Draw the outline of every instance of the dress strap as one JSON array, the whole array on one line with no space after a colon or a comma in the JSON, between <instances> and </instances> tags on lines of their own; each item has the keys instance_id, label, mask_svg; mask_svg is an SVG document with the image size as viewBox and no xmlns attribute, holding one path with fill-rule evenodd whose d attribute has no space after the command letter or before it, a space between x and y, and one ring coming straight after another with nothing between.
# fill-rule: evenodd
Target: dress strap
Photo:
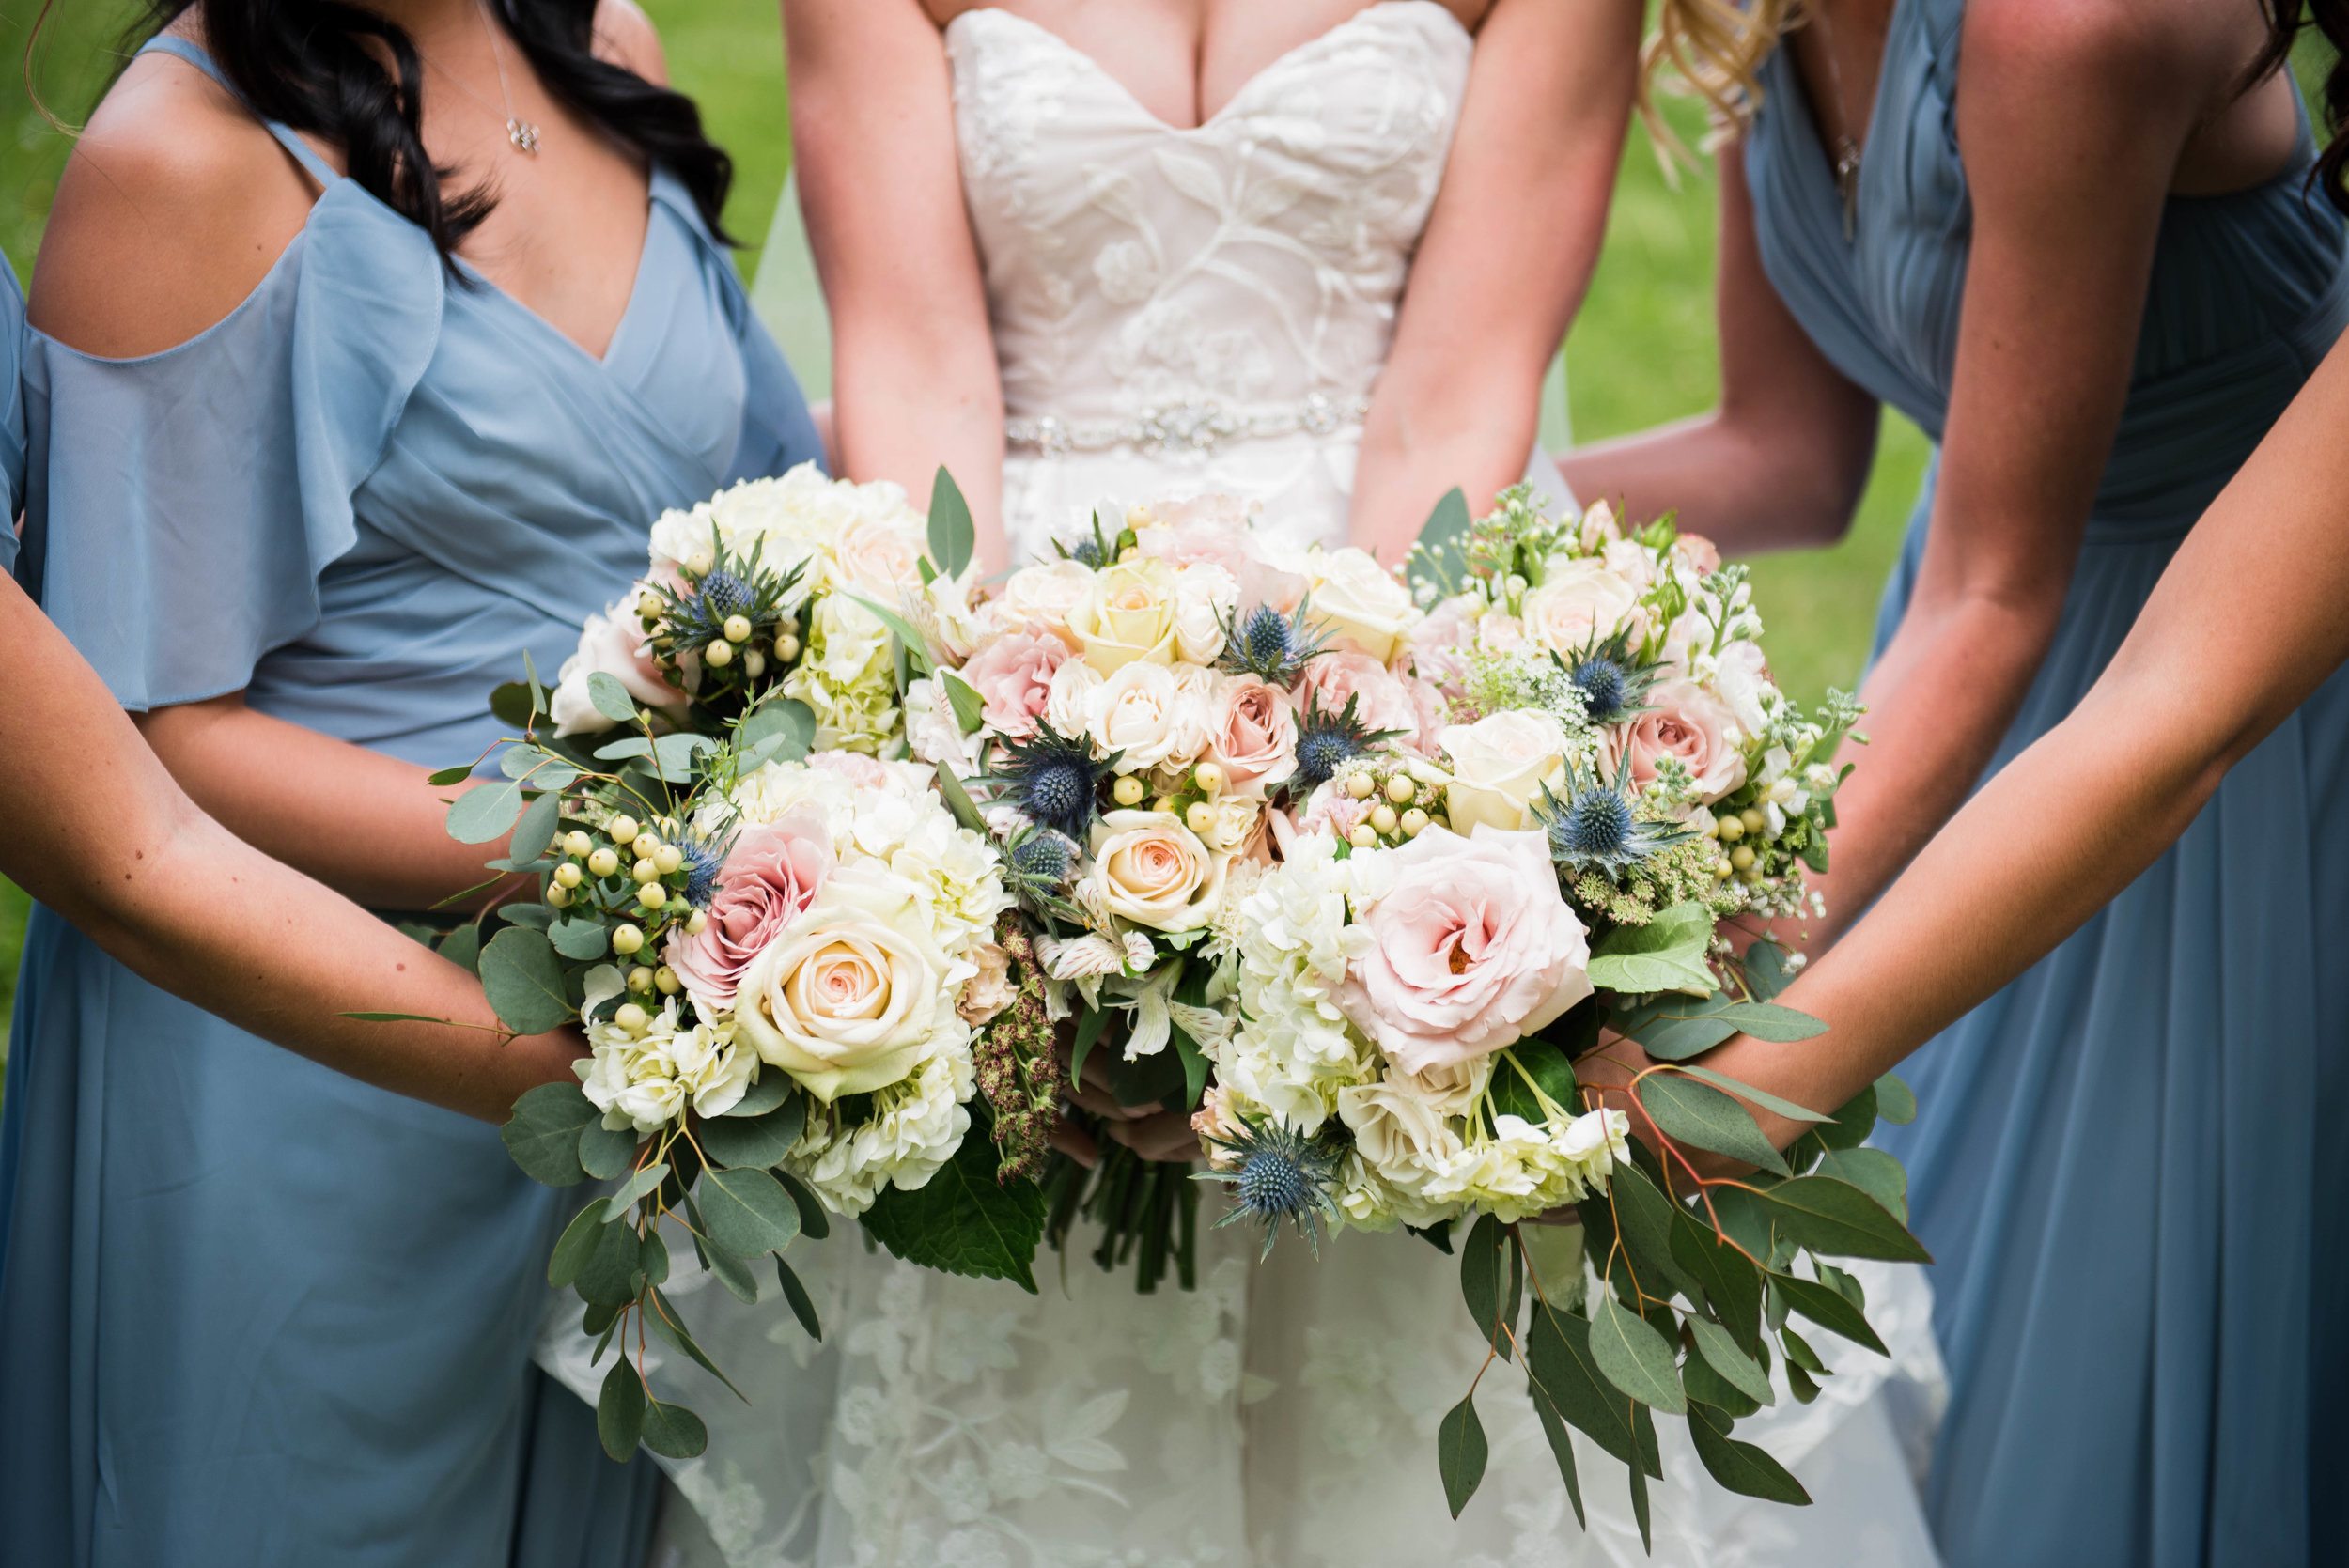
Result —
<instances>
[{"instance_id":1,"label":"dress strap","mask_svg":"<svg viewBox=\"0 0 2349 1568\"><path fill-rule=\"evenodd\" d=\"M137 53L142 54L151 52L170 54L203 71L251 111L251 107L206 51L186 39L163 33L148 40ZM342 178L298 133L282 122L257 116L264 126L322 187L332 186Z\"/></svg>"}]
</instances>

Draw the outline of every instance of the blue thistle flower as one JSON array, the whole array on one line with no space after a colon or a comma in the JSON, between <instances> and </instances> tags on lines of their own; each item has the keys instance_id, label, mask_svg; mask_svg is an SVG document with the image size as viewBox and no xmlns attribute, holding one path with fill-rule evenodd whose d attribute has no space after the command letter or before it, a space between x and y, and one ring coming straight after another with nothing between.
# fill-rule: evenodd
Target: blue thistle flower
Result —
<instances>
[{"instance_id":1,"label":"blue thistle flower","mask_svg":"<svg viewBox=\"0 0 2349 1568\"><path fill-rule=\"evenodd\" d=\"M700 596L712 619L720 622L731 615L747 613L755 599L751 586L728 570L718 568L708 573L700 582Z\"/></svg>"},{"instance_id":2,"label":"blue thistle flower","mask_svg":"<svg viewBox=\"0 0 2349 1568\"><path fill-rule=\"evenodd\" d=\"M1585 713L1594 723L1616 723L1642 710L1645 696L1662 675L1661 663L1642 660L1631 647L1629 628L1621 628L1603 641L1595 636L1581 650L1557 660L1582 700Z\"/></svg>"},{"instance_id":3,"label":"blue thistle flower","mask_svg":"<svg viewBox=\"0 0 2349 1568\"><path fill-rule=\"evenodd\" d=\"M1215 1223L1218 1227L1252 1219L1264 1225L1265 1236L1260 1259L1268 1256L1283 1219L1289 1220L1317 1257L1320 1224L1338 1218L1333 1189L1341 1157L1337 1149L1268 1120L1243 1123L1237 1132L1229 1136L1208 1135L1208 1141L1234 1158L1226 1168L1204 1172L1193 1179L1224 1183L1231 1190L1236 1206Z\"/></svg>"},{"instance_id":4,"label":"blue thistle flower","mask_svg":"<svg viewBox=\"0 0 2349 1568\"><path fill-rule=\"evenodd\" d=\"M1533 814L1545 831L1553 862L1572 873L1594 871L1612 880L1651 855L1692 839L1695 833L1664 822L1639 819L1629 795L1629 758L1626 753L1614 782L1577 775L1569 779L1563 798L1545 785Z\"/></svg>"},{"instance_id":5,"label":"blue thistle flower","mask_svg":"<svg viewBox=\"0 0 2349 1568\"><path fill-rule=\"evenodd\" d=\"M685 896L691 905L706 908L715 892L726 852L725 846L715 844L690 831L677 841L677 846L685 860L689 875Z\"/></svg>"},{"instance_id":6,"label":"blue thistle flower","mask_svg":"<svg viewBox=\"0 0 2349 1568\"><path fill-rule=\"evenodd\" d=\"M1365 730L1356 718L1360 696L1350 696L1342 711L1333 714L1312 698L1299 722L1296 754L1298 762L1297 787L1306 794L1327 782L1347 762L1368 752L1376 741L1397 732Z\"/></svg>"},{"instance_id":7,"label":"blue thistle flower","mask_svg":"<svg viewBox=\"0 0 2349 1568\"><path fill-rule=\"evenodd\" d=\"M1286 615L1265 604L1221 620L1225 640L1217 666L1230 675L1253 674L1272 685L1286 687L1294 683L1310 660L1324 651L1331 630L1313 626L1307 599Z\"/></svg>"},{"instance_id":8,"label":"blue thistle flower","mask_svg":"<svg viewBox=\"0 0 2349 1568\"><path fill-rule=\"evenodd\" d=\"M1068 557L1090 569L1099 570L1103 564L1103 551L1098 542L1091 537L1081 540L1068 550Z\"/></svg>"},{"instance_id":9,"label":"blue thistle flower","mask_svg":"<svg viewBox=\"0 0 2349 1568\"><path fill-rule=\"evenodd\" d=\"M1066 879L1070 860L1066 842L1054 836L1039 833L1023 838L1012 847L1009 858L1012 869L1022 879L1056 888Z\"/></svg>"},{"instance_id":10,"label":"blue thistle flower","mask_svg":"<svg viewBox=\"0 0 2349 1568\"><path fill-rule=\"evenodd\" d=\"M1049 723L1040 723L1034 737L1004 742L1003 759L986 775L989 782L1003 788L1011 803L1036 823L1081 841L1095 818L1098 782L1123 753L1096 763L1085 740L1060 736Z\"/></svg>"}]
</instances>

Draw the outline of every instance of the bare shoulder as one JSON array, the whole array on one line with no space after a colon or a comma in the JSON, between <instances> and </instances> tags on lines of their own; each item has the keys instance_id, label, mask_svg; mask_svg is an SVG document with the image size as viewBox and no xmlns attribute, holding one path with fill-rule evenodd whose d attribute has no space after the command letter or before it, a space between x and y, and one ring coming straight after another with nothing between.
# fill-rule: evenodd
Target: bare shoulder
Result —
<instances>
[{"instance_id":1,"label":"bare shoulder","mask_svg":"<svg viewBox=\"0 0 2349 1568\"><path fill-rule=\"evenodd\" d=\"M101 103L67 163L38 257L28 310L35 327L92 355L121 358L154 353L184 342L228 315L259 284L305 223L316 189L275 140L237 100L195 68L169 55L148 54L134 61Z\"/></svg>"},{"instance_id":2,"label":"bare shoulder","mask_svg":"<svg viewBox=\"0 0 2349 1568\"><path fill-rule=\"evenodd\" d=\"M670 85L663 52L655 25L635 0L599 0L594 18L594 49L598 57L620 66L659 85Z\"/></svg>"},{"instance_id":3,"label":"bare shoulder","mask_svg":"<svg viewBox=\"0 0 2349 1568\"><path fill-rule=\"evenodd\" d=\"M2257 46L2261 8L2247 0L1975 0L1967 7L1962 54L1968 65L2016 68L2042 79L2048 72L2082 73L2176 84L2235 72Z\"/></svg>"}]
</instances>

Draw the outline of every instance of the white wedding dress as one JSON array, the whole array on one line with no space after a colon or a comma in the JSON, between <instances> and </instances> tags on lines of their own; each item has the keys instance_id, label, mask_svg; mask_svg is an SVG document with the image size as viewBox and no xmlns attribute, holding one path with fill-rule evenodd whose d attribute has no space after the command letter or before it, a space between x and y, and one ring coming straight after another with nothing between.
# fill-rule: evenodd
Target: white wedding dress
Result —
<instances>
[{"instance_id":1,"label":"white wedding dress","mask_svg":"<svg viewBox=\"0 0 2349 1568\"><path fill-rule=\"evenodd\" d=\"M1454 1262L1414 1237L1347 1233L1325 1243L1318 1263L1291 1236L1259 1267L1252 1234L1202 1230L1198 1290L1137 1296L1128 1272L1101 1274L1083 1253L1038 1258L1041 1293L918 1270L868 1249L852 1222L788 1254L817 1300L828 1339L811 1343L777 1295L747 1308L702 1277L671 1287L703 1344L749 1396L745 1406L678 1356L655 1357L655 1388L709 1421L708 1452L670 1470L688 1509L670 1509L653 1568L1361 1568L1440 1561L1483 1568L1608 1564L1932 1563L1897 1423L1902 1389L1928 1430L1938 1373L1921 1274L1862 1265L1874 1320L1896 1354L1891 1364L1819 1334L1839 1371L1818 1401L1740 1423L1796 1470L1818 1501L1799 1512L1727 1496L1703 1477L1678 1421L1659 1421L1668 1479L1653 1488L1657 1551L1641 1554L1621 1466L1579 1443L1589 1530L1579 1530L1515 1369L1495 1366L1478 1393L1492 1454L1483 1488L1457 1523L1448 1517L1433 1448L1438 1420L1468 1389L1481 1358ZM1342 539L1363 408L1387 349L1408 270L1443 170L1474 46L1453 14L1430 0L1387 0L1278 59L1199 129L1165 127L1091 60L1042 28L999 9L963 13L947 29L965 194L983 259L1010 424L1003 507L1016 562L1081 529L1092 508L1221 491L1263 504L1262 524L1305 538ZM592 1402L600 1381L568 1298L552 1310L540 1359ZM1580 1275L1578 1233L1543 1232L1563 1281ZM1562 503L1564 488L1538 455L1528 474Z\"/></svg>"}]
</instances>

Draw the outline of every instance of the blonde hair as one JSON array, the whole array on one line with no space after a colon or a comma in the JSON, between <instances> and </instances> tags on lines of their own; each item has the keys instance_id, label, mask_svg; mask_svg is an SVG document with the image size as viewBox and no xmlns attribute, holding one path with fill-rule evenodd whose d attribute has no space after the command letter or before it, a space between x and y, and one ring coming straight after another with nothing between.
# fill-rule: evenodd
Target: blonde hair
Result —
<instances>
[{"instance_id":1,"label":"blonde hair","mask_svg":"<svg viewBox=\"0 0 2349 1568\"><path fill-rule=\"evenodd\" d=\"M1678 145L1656 108L1652 89L1667 66L1679 80L1676 85L1704 99L1709 106L1713 141L1735 132L1750 120L1762 99L1759 73L1763 61L1800 19L1801 0L1749 0L1743 7L1731 0L1660 0L1657 29L1642 47L1639 109L1645 125L1661 145Z\"/></svg>"}]
</instances>

